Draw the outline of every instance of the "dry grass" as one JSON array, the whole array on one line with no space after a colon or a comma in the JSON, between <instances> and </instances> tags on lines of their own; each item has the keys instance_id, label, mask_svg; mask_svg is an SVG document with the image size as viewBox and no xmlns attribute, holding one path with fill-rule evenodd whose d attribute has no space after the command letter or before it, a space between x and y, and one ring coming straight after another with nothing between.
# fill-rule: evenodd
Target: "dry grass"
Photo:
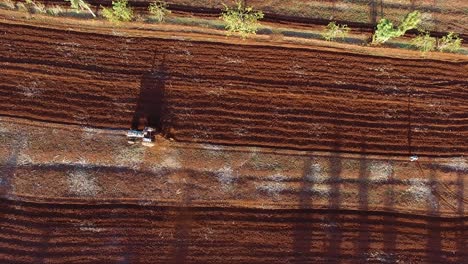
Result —
<instances>
[{"instance_id":1,"label":"dry grass","mask_svg":"<svg viewBox=\"0 0 468 264\"><path fill-rule=\"evenodd\" d=\"M181 164L178 151L174 149L165 149L167 150L163 150L160 154L160 161L153 164L150 166L151 171L158 174L165 171L176 170L182 168L182 164Z\"/></svg>"},{"instance_id":2,"label":"dry grass","mask_svg":"<svg viewBox=\"0 0 468 264\"><path fill-rule=\"evenodd\" d=\"M312 163L309 169L309 173L306 175L306 179L309 181L316 183L322 183L328 180L330 177L328 173L326 171L322 166L322 165L316 162Z\"/></svg>"},{"instance_id":3,"label":"dry grass","mask_svg":"<svg viewBox=\"0 0 468 264\"><path fill-rule=\"evenodd\" d=\"M276 174L271 176L267 178L269 181L265 183L258 183L256 184L256 188L258 191L267 193L272 196L278 196L279 194L287 189L287 185L285 183L281 182L288 178L287 177L282 175Z\"/></svg>"},{"instance_id":4,"label":"dry grass","mask_svg":"<svg viewBox=\"0 0 468 264\"><path fill-rule=\"evenodd\" d=\"M468 158L462 156L460 157L455 157L450 160L450 161L443 164L445 167L458 171L468 171Z\"/></svg>"},{"instance_id":5,"label":"dry grass","mask_svg":"<svg viewBox=\"0 0 468 264\"><path fill-rule=\"evenodd\" d=\"M69 192L72 194L80 196L88 196L92 197L96 195L101 190L100 186L96 183L96 179L89 173L81 169L76 169L76 170L68 174L68 178Z\"/></svg>"},{"instance_id":6,"label":"dry grass","mask_svg":"<svg viewBox=\"0 0 468 264\"><path fill-rule=\"evenodd\" d=\"M431 187L426 179L414 178L413 178L408 181L409 187L405 190L403 194L407 196L408 196L410 202L413 203L428 203L432 205L435 203L435 198Z\"/></svg>"},{"instance_id":7,"label":"dry grass","mask_svg":"<svg viewBox=\"0 0 468 264\"><path fill-rule=\"evenodd\" d=\"M140 167L143 161L145 155L146 149L147 148L138 144L137 145L127 146L123 146L117 150L115 156L114 155L114 160L117 166L127 167L137 171Z\"/></svg>"},{"instance_id":8,"label":"dry grass","mask_svg":"<svg viewBox=\"0 0 468 264\"><path fill-rule=\"evenodd\" d=\"M55 5L51 7L46 9L46 13L49 15L55 16L59 16L65 13L65 11L62 7L58 5Z\"/></svg>"},{"instance_id":9,"label":"dry grass","mask_svg":"<svg viewBox=\"0 0 468 264\"><path fill-rule=\"evenodd\" d=\"M389 180L393 172L393 167L390 163L377 161L378 162L373 162L369 165L368 169L369 173L369 180L372 182L381 183L379 182L384 182Z\"/></svg>"},{"instance_id":10,"label":"dry grass","mask_svg":"<svg viewBox=\"0 0 468 264\"><path fill-rule=\"evenodd\" d=\"M237 176L236 174L231 167L227 166L226 166L215 172L217 173L215 173L218 179L218 180L221 184L222 189L226 191L232 189L232 186Z\"/></svg>"},{"instance_id":11,"label":"dry grass","mask_svg":"<svg viewBox=\"0 0 468 264\"><path fill-rule=\"evenodd\" d=\"M3 0L1 1L0 2L0 8L10 9L12 10L16 9L15 3L13 1L9 0Z\"/></svg>"},{"instance_id":12,"label":"dry grass","mask_svg":"<svg viewBox=\"0 0 468 264\"><path fill-rule=\"evenodd\" d=\"M314 195L316 195L322 197L329 197L330 195L331 189L330 185L326 184L315 184L310 188L310 192Z\"/></svg>"}]
</instances>

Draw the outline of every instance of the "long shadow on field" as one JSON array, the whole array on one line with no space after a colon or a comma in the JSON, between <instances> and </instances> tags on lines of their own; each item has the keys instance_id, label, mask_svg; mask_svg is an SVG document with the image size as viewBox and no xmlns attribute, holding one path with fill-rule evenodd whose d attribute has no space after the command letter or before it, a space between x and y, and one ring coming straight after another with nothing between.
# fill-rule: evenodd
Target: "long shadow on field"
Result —
<instances>
[{"instance_id":1,"label":"long shadow on field","mask_svg":"<svg viewBox=\"0 0 468 264\"><path fill-rule=\"evenodd\" d=\"M0 169L0 195L9 198L13 198L14 194L12 193L14 189L13 185L14 183L14 179L16 172L18 164L18 158L19 158L22 146L26 143L25 140L25 136L21 133L14 135L7 132L6 136L16 138L11 146L10 152L5 164L1 164Z\"/></svg>"},{"instance_id":2,"label":"long shadow on field","mask_svg":"<svg viewBox=\"0 0 468 264\"><path fill-rule=\"evenodd\" d=\"M342 162L340 155L342 144L340 140L341 137L340 132L340 125L335 128L336 139L332 156L330 157L329 174L330 189L329 200L329 209L334 211L340 209L341 205L341 199L340 188L341 184ZM341 243L343 238L342 229L343 227L338 224L341 220L339 214L330 214L327 219L328 221L328 238L329 242L326 251L327 263L339 263L341 256Z\"/></svg>"},{"instance_id":3,"label":"long shadow on field","mask_svg":"<svg viewBox=\"0 0 468 264\"><path fill-rule=\"evenodd\" d=\"M187 258L189 254L190 238L191 227L193 219L192 215L192 211L190 210L192 197L191 191L192 189L190 182L185 183L185 189L183 193L182 203L176 216L175 223L176 221L175 232L175 238L174 251L173 258L171 263L178 264L182 264L187 262ZM187 178L196 178L195 174L191 172L187 172Z\"/></svg>"},{"instance_id":4,"label":"long shadow on field","mask_svg":"<svg viewBox=\"0 0 468 264\"><path fill-rule=\"evenodd\" d=\"M457 184L458 188L457 191L458 213L460 217L459 227L456 234L457 240L457 246L458 262L461 263L468 258L466 247L466 240L467 234L466 227L463 216L464 216L464 204L466 203L464 189L464 178L467 174L460 170L457 174Z\"/></svg>"},{"instance_id":5,"label":"long shadow on field","mask_svg":"<svg viewBox=\"0 0 468 264\"><path fill-rule=\"evenodd\" d=\"M426 252L427 261L433 261L437 263L444 263L442 256L443 252L441 252L442 247L441 234L441 225L439 219L434 219L434 221L431 221L428 227L429 238L427 239ZM439 204L438 195L431 195L428 200L427 207L428 215L439 216L440 202ZM438 193L439 193L439 186L434 184L436 180L436 174L434 168L431 168L429 178L430 176L431 189Z\"/></svg>"},{"instance_id":6,"label":"long shadow on field","mask_svg":"<svg viewBox=\"0 0 468 264\"><path fill-rule=\"evenodd\" d=\"M367 213L369 209L369 175L368 166L369 168L368 160L365 154L361 154L359 165L359 209L362 213L359 217L359 234L358 241L359 257L361 261L366 261L370 246L371 235L369 222L369 218ZM365 142L361 142L362 149L361 153L365 153L366 149Z\"/></svg>"},{"instance_id":7,"label":"long shadow on field","mask_svg":"<svg viewBox=\"0 0 468 264\"><path fill-rule=\"evenodd\" d=\"M297 222L294 227L293 248L294 252L294 259L293 263L306 263L309 259L313 237L313 224L308 221L308 216L311 214L306 211L304 213L300 213L298 217L302 220ZM311 196L310 189L314 183L309 181L308 178L312 178L315 176L310 174L314 173L314 171L310 169L312 163L311 158L307 158L304 164L303 175L301 184L301 188L299 191L299 205L302 212L307 209L312 207L311 201Z\"/></svg>"},{"instance_id":8,"label":"long shadow on field","mask_svg":"<svg viewBox=\"0 0 468 264\"><path fill-rule=\"evenodd\" d=\"M156 70L155 67L155 61L153 58L153 66L151 71L143 74L140 85L140 92L135 111L133 117L131 127L133 129L141 129L143 125L153 127L160 131L162 130L162 120L165 107L164 108L165 83L167 76L167 69L165 63L165 55Z\"/></svg>"},{"instance_id":9,"label":"long shadow on field","mask_svg":"<svg viewBox=\"0 0 468 264\"><path fill-rule=\"evenodd\" d=\"M396 252L397 234L397 217L393 214L389 214L384 216L383 242L383 252L387 252L387 257L392 263L396 263L394 252ZM388 184L390 185L387 189L384 194L384 205L385 211L390 212L394 211L395 199L395 178L394 163L392 160L390 164L392 169L389 177Z\"/></svg>"}]
</instances>

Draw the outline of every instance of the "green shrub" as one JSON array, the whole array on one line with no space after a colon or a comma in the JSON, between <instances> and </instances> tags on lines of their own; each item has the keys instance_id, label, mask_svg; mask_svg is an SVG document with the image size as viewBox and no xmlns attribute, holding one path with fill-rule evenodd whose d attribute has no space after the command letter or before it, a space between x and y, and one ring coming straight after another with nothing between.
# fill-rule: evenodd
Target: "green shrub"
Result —
<instances>
[{"instance_id":1,"label":"green shrub","mask_svg":"<svg viewBox=\"0 0 468 264\"><path fill-rule=\"evenodd\" d=\"M239 33L241 37L245 39L249 34L255 34L259 26L258 20L263 18L264 14L260 11L253 11L253 7L244 7L241 1L238 0L235 7L231 8L224 4L225 9L222 14L220 18L226 23L225 28L228 32L227 34L230 35L234 33Z\"/></svg>"},{"instance_id":2,"label":"green shrub","mask_svg":"<svg viewBox=\"0 0 468 264\"><path fill-rule=\"evenodd\" d=\"M322 36L325 40L329 41L333 40L337 38L341 38L344 39L347 35L349 33L350 29L347 25L341 25L335 23L335 22L331 22L327 25L326 30L323 34L322 32Z\"/></svg>"},{"instance_id":3,"label":"green shrub","mask_svg":"<svg viewBox=\"0 0 468 264\"><path fill-rule=\"evenodd\" d=\"M123 22L128 22L132 20L133 18L133 10L132 8L128 6L128 0L118 0L116 1L112 1L112 9L110 8L103 8L103 16L109 20L109 21L114 23Z\"/></svg>"},{"instance_id":4,"label":"green shrub","mask_svg":"<svg viewBox=\"0 0 468 264\"><path fill-rule=\"evenodd\" d=\"M160 22L164 21L165 17L171 13L171 11L167 9L167 3L163 1L157 1L152 3L151 3L148 8L149 13L151 14L151 18L158 22Z\"/></svg>"},{"instance_id":5,"label":"green shrub","mask_svg":"<svg viewBox=\"0 0 468 264\"><path fill-rule=\"evenodd\" d=\"M413 11L407 15L399 26L398 29L401 33L401 35L404 35L405 32L409 30L417 28L420 22L421 22L422 16L420 12L418 11Z\"/></svg>"},{"instance_id":6,"label":"green shrub","mask_svg":"<svg viewBox=\"0 0 468 264\"><path fill-rule=\"evenodd\" d=\"M392 22L385 18L382 18L379 22L376 30L373 36L372 43L377 44L385 43L387 41L392 38L398 37L404 35L407 30L413 29L417 27L421 20L421 13L418 11L413 11L407 15L397 28L394 27Z\"/></svg>"},{"instance_id":7,"label":"green shrub","mask_svg":"<svg viewBox=\"0 0 468 264\"><path fill-rule=\"evenodd\" d=\"M456 34L452 32L449 32L447 36L442 37L437 48L441 51L448 52L454 52L458 51L461 47L462 42L463 40Z\"/></svg>"},{"instance_id":8,"label":"green shrub","mask_svg":"<svg viewBox=\"0 0 468 264\"><path fill-rule=\"evenodd\" d=\"M427 32L421 32L417 37L412 40L412 44L416 46L420 51L424 53L427 52L435 50L436 46L436 39L435 37L431 37L429 33Z\"/></svg>"},{"instance_id":9,"label":"green shrub","mask_svg":"<svg viewBox=\"0 0 468 264\"><path fill-rule=\"evenodd\" d=\"M96 16L92 10L90 8L88 3L87 3L83 0L66 0L64 1L70 2L72 9L77 10L86 10L92 14L94 18Z\"/></svg>"},{"instance_id":10,"label":"green shrub","mask_svg":"<svg viewBox=\"0 0 468 264\"><path fill-rule=\"evenodd\" d=\"M64 11L60 6L56 5L55 6L47 8L46 13L49 15L54 16L58 16L64 13Z\"/></svg>"}]
</instances>

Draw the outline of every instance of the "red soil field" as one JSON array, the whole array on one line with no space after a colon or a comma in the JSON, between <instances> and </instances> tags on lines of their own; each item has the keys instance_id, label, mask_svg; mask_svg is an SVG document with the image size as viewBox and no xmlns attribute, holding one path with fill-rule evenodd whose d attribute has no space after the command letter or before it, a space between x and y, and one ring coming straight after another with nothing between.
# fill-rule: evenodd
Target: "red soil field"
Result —
<instances>
[{"instance_id":1,"label":"red soil field","mask_svg":"<svg viewBox=\"0 0 468 264\"><path fill-rule=\"evenodd\" d=\"M351 46L338 44L331 47L303 45L282 41L270 41L260 37L245 41L220 36L211 32L199 33L180 27L147 28L138 23L113 28L108 23L36 17L27 20L16 12L0 11L0 229L0 263L409 263L463 263L467 257L466 176L466 158L468 131L467 81L468 59L464 55L435 53L422 58L418 52ZM166 139L158 137L157 146L149 149L125 145L124 131L143 118L161 129ZM421 155L419 163L408 161L408 155ZM370 179L382 169L385 175ZM326 178L316 183L318 176Z\"/></svg>"},{"instance_id":2,"label":"red soil field","mask_svg":"<svg viewBox=\"0 0 468 264\"><path fill-rule=\"evenodd\" d=\"M0 217L0 258L6 263L234 263L357 263L463 263L467 256L466 248L466 220L456 220L383 213L339 211L260 210L242 209L177 207L144 206L131 204L46 204L8 201L1 199L0 204L2 213Z\"/></svg>"},{"instance_id":3,"label":"red soil field","mask_svg":"<svg viewBox=\"0 0 468 264\"><path fill-rule=\"evenodd\" d=\"M136 113L147 112L153 120L160 118L159 112L163 110L162 125L167 134L177 140L216 143L281 147L294 149L396 154L401 155L414 154L436 156L464 155L468 149L466 73L468 69L468 61L464 55L455 60L383 57L332 51L317 48L272 46L246 42L242 45L197 41L166 39L122 33L109 34L89 33L16 24L2 21L0 25L1 38L0 61L2 68L0 79L0 114L58 122L108 128L129 128ZM163 93L166 108L154 109L154 99Z\"/></svg>"}]
</instances>

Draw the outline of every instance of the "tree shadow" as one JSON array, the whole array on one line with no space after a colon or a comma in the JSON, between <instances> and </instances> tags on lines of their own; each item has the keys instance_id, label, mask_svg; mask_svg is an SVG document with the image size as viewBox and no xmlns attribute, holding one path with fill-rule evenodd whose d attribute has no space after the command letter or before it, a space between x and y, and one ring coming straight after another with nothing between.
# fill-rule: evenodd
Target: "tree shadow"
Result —
<instances>
[{"instance_id":1,"label":"tree shadow","mask_svg":"<svg viewBox=\"0 0 468 264\"><path fill-rule=\"evenodd\" d=\"M12 146L8 157L4 165L0 166L0 195L9 199L15 199L15 194L13 193L14 189L14 180L17 168L18 168L18 161L22 147L26 142L26 137L22 132L17 135L9 134L7 135L16 138Z\"/></svg>"},{"instance_id":2,"label":"tree shadow","mask_svg":"<svg viewBox=\"0 0 468 264\"><path fill-rule=\"evenodd\" d=\"M178 264L182 264L187 262L187 258L189 254L190 238L190 233L191 233L193 217L191 208L192 200L192 190L193 186L188 182L184 182L184 188L183 195L180 207L178 208L178 212L175 218L176 225L175 228L175 232L174 251L173 258L171 263ZM189 179L196 177L196 173L188 171L185 171Z\"/></svg>"},{"instance_id":3,"label":"tree shadow","mask_svg":"<svg viewBox=\"0 0 468 264\"><path fill-rule=\"evenodd\" d=\"M330 166L329 164L330 172L329 182L330 184L329 204L328 208L335 212L328 215L328 231L329 235L328 238L329 242L325 252L328 263L339 263L341 254L341 243L343 238L342 227L337 224L340 222L340 214L336 212L341 208L341 200L342 198L340 192L342 165L342 159L340 155L341 145L342 145L340 131L341 127L337 126L335 129L335 137L336 141L334 143L332 156L330 158Z\"/></svg>"},{"instance_id":4,"label":"tree shadow","mask_svg":"<svg viewBox=\"0 0 468 264\"><path fill-rule=\"evenodd\" d=\"M377 9L377 5L376 0L370 0L368 4L369 6L369 13L370 23L373 25L375 25L377 21L377 16L378 12Z\"/></svg>"},{"instance_id":5,"label":"tree shadow","mask_svg":"<svg viewBox=\"0 0 468 264\"><path fill-rule=\"evenodd\" d=\"M362 261L366 261L367 255L369 251L370 239L371 234L369 230L369 219L368 215L369 205L369 182L368 161L367 157L364 153L366 152L366 146L365 142L361 142L361 150L359 173L359 207L359 211L364 213L359 215L359 232L358 243L359 257Z\"/></svg>"},{"instance_id":6,"label":"tree shadow","mask_svg":"<svg viewBox=\"0 0 468 264\"><path fill-rule=\"evenodd\" d=\"M164 57L156 70L154 57L152 70L143 74L140 85L140 92L135 111L132 120L131 129L141 129L145 126L156 128L158 132L163 130L163 118L165 110L165 84L167 77L167 70L165 56Z\"/></svg>"},{"instance_id":7,"label":"tree shadow","mask_svg":"<svg viewBox=\"0 0 468 264\"><path fill-rule=\"evenodd\" d=\"M308 181L308 175L314 171L310 171L311 163L311 158L308 157L304 164L303 175L301 184L301 188L299 192L299 206L300 208L299 219L302 219L296 223L294 227L293 247L294 253L293 251L294 257L293 263L306 263L309 257L309 254L311 247L312 242L313 226L308 220L309 213L307 209L312 208L311 201L311 194L309 190L312 183Z\"/></svg>"},{"instance_id":8,"label":"tree shadow","mask_svg":"<svg viewBox=\"0 0 468 264\"><path fill-rule=\"evenodd\" d=\"M440 211L440 203L438 199L438 195L433 195L433 200L429 199L427 206L428 215L436 216L428 221L429 223L428 227L429 235L427 241L426 249L426 253L427 261L433 261L437 263L443 263L445 262L442 257L443 252L441 251L442 247L441 228L441 224L438 218L436 218L440 216L439 209ZM433 191L435 188L435 193L440 194L437 182L436 174L434 168L431 168L429 177L432 189Z\"/></svg>"},{"instance_id":9,"label":"tree shadow","mask_svg":"<svg viewBox=\"0 0 468 264\"><path fill-rule=\"evenodd\" d=\"M460 170L457 174L457 187L458 185L457 194L457 203L458 201L457 209L460 220L458 224L458 228L456 246L458 255L458 259L459 263L465 262L467 257L466 254L467 250L466 249L466 228L464 210L464 203L467 201L464 201L465 197L464 188L465 188L464 181L464 177L466 177L465 173Z\"/></svg>"},{"instance_id":10,"label":"tree shadow","mask_svg":"<svg viewBox=\"0 0 468 264\"><path fill-rule=\"evenodd\" d=\"M390 214L385 214L383 218L384 222L383 237L383 252L387 252L391 263L396 263L395 255L392 253L396 252L397 238L397 227L396 229L397 218L395 214L389 213ZM395 200L395 178L394 163L393 160L390 164L392 169L388 181L389 186L386 191L384 197L384 210L388 212L394 212Z\"/></svg>"}]
</instances>

